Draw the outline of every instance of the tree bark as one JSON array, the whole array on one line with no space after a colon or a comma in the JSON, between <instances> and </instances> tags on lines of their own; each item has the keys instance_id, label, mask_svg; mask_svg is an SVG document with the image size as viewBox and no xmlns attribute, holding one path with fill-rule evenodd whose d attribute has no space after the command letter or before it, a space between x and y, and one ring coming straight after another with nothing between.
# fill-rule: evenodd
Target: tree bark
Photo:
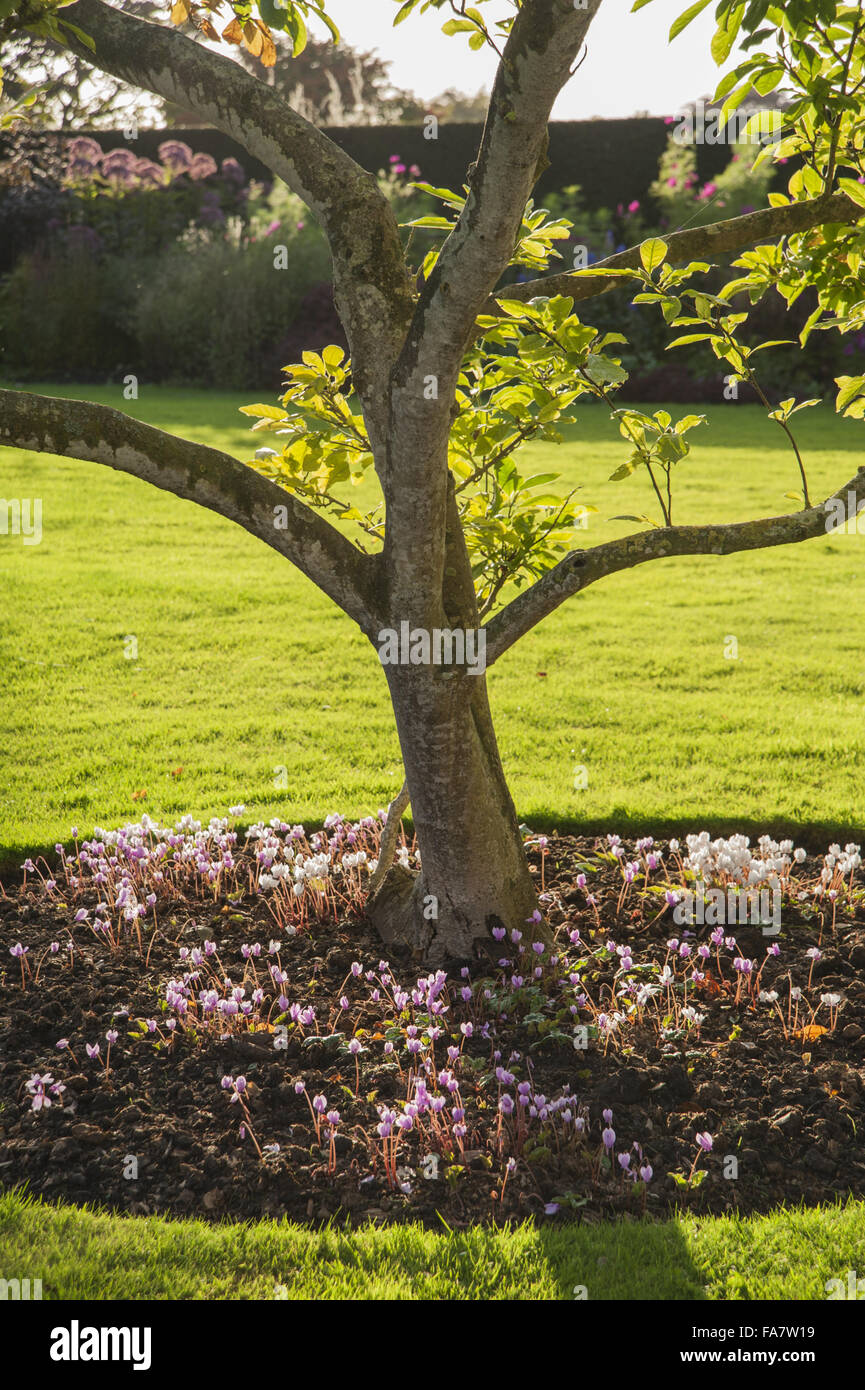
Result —
<instances>
[{"instance_id":1,"label":"tree bark","mask_svg":"<svg viewBox=\"0 0 865 1390\"><path fill-rule=\"evenodd\" d=\"M507 785L491 719L484 675L472 675L446 668L391 666L386 671L401 745L421 860L419 877L395 865L371 898L368 912L384 940L413 946L432 965L472 958L490 942L492 927L526 930L525 923L537 906L537 896L523 848L515 810Z\"/></svg>"}]
</instances>

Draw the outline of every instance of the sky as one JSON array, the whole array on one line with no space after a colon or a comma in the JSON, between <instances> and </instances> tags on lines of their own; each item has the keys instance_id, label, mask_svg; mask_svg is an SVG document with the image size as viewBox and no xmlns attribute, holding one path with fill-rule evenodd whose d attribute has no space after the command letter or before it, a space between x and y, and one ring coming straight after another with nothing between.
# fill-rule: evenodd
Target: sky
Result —
<instances>
[{"instance_id":1,"label":"sky","mask_svg":"<svg viewBox=\"0 0 865 1390\"><path fill-rule=\"evenodd\" d=\"M645 112L655 115L674 114L690 101L713 91L721 74L709 52L715 6L711 6L669 45L667 37L671 22L688 6L688 0L655 0L635 15L630 13L633 0L605 0L590 29L587 58L560 95L552 119L585 119L593 117L624 117ZM491 86L497 60L491 51L471 52L464 36L447 37L440 32L448 11L431 11L422 16L415 14L394 30L391 22L398 7L394 0L328 0L327 7L348 43L363 50L373 49L390 62L393 84L430 99L451 86L469 93ZM496 17L496 6L489 6L490 15ZM502 4L499 17L509 12Z\"/></svg>"}]
</instances>

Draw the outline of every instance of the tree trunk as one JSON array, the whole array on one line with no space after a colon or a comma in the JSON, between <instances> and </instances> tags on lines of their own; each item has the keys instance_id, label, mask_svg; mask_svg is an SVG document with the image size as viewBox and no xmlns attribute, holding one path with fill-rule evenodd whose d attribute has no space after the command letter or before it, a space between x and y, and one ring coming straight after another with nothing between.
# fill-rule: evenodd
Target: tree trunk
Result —
<instances>
[{"instance_id":1,"label":"tree trunk","mask_svg":"<svg viewBox=\"0 0 865 1390\"><path fill-rule=\"evenodd\" d=\"M491 929L496 926L526 930L525 923L538 904L525 856L514 806L507 787L491 719L484 674L472 675L444 667L394 665L386 667L411 799L412 814L421 860L420 876L394 866L368 904L371 918L385 940L413 945L431 965L473 957L482 943L492 944Z\"/></svg>"}]
</instances>

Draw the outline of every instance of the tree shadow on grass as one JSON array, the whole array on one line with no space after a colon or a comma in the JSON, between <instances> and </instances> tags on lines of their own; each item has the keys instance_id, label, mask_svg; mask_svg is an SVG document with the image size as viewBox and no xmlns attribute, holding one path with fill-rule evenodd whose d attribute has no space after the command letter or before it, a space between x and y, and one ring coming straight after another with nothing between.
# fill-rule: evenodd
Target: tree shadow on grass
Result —
<instances>
[{"instance_id":1,"label":"tree shadow on grass","mask_svg":"<svg viewBox=\"0 0 865 1390\"><path fill-rule=\"evenodd\" d=\"M683 1229L676 1219L663 1222L643 1221L631 1222L611 1221L597 1224L540 1229L538 1237L561 1299L649 1301L706 1300L704 1277L695 1262Z\"/></svg>"}]
</instances>

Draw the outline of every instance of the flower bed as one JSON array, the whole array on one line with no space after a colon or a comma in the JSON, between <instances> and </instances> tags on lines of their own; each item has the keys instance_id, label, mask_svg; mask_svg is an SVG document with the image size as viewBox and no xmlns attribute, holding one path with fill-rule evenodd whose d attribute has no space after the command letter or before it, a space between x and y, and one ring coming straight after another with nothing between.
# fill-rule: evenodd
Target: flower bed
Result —
<instances>
[{"instance_id":1,"label":"flower bed","mask_svg":"<svg viewBox=\"0 0 865 1390\"><path fill-rule=\"evenodd\" d=\"M234 815L203 827L189 817L169 829L147 819L59 850L56 868L28 860L0 903L5 978L0 1013L1 1180L47 1195L102 1202L129 1212L167 1211L248 1217L262 1213L320 1222L341 1211L353 1219L496 1220L533 1214L544 1220L639 1212L762 1210L786 1201L865 1193L865 1172L855 1135L865 1116L865 915L859 847L848 843L815 860L789 842L695 835L667 844L530 836L526 846L538 880L546 932L495 929L487 956L426 971L407 953L383 949L363 917L364 893L378 853L381 817L352 824L335 815L314 835L278 820L237 833ZM404 839L398 855L415 867L415 847Z\"/></svg>"}]
</instances>

